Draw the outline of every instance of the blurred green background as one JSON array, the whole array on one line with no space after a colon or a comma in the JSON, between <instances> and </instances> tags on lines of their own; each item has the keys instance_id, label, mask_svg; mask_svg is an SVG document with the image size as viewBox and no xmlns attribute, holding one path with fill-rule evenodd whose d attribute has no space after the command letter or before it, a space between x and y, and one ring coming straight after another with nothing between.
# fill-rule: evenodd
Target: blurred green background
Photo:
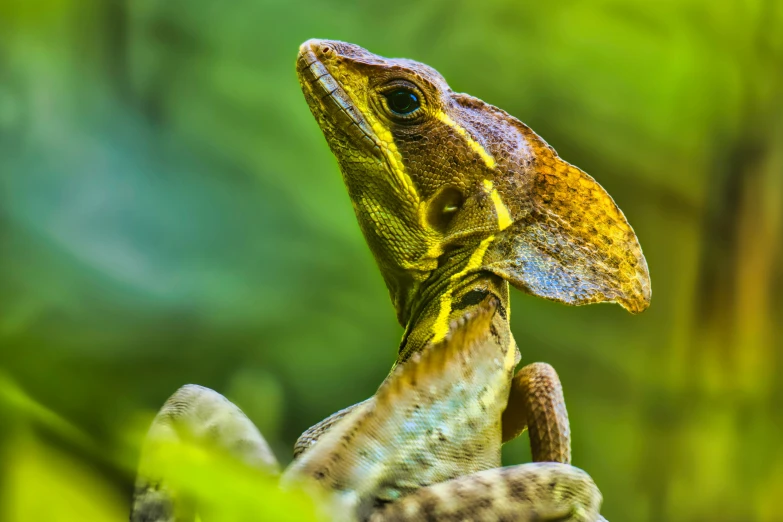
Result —
<instances>
[{"instance_id":1,"label":"blurred green background","mask_svg":"<svg viewBox=\"0 0 783 522\"><path fill-rule=\"evenodd\" d=\"M638 233L654 281L652 308L636 317L615 306L566 307L517 293L513 297L513 328L525 361L550 361L562 376L572 422L575 464L590 472L604 493L606 518L613 521L783 521L783 97L783 2L775 0L612 0L541 2L511 0L396 2L242 0L223 2L200 0L2 0L0 9L0 520L125 520L142 430L163 401L183 383L200 383L224 393L250 415L285 462L298 433L334 411L370 396L390 369L401 333L385 288L359 230L334 160L298 88L294 64L299 43L311 37L349 40L382 55L414 58L436 67L455 89L480 97L527 122L566 158L594 176L612 194ZM526 459L526 439L509 444L503 457L508 464Z\"/></svg>"}]
</instances>

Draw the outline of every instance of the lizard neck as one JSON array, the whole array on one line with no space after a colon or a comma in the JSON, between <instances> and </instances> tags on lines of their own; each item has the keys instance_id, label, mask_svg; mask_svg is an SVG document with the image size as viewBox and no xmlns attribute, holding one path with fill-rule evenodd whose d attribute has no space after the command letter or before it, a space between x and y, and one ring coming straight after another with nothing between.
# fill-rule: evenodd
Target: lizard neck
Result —
<instances>
[{"instance_id":1,"label":"lizard neck","mask_svg":"<svg viewBox=\"0 0 783 522\"><path fill-rule=\"evenodd\" d=\"M507 331L511 340L509 321L509 285L505 280L489 272L477 271L472 267L483 254L480 245L478 250L474 248L456 249L443 256L443 260L422 285L414 304L399 348L398 362L403 362L429 344L443 340L448 332L451 322L477 308L488 294L494 295L499 301L499 308L493 320L493 326L496 332Z\"/></svg>"}]
</instances>

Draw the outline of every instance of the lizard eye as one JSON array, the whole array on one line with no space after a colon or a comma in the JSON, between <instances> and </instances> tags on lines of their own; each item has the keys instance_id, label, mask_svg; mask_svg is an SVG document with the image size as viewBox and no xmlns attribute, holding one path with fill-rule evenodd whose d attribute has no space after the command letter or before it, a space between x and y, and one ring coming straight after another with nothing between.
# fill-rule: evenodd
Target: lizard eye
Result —
<instances>
[{"instance_id":1,"label":"lizard eye","mask_svg":"<svg viewBox=\"0 0 783 522\"><path fill-rule=\"evenodd\" d=\"M380 89L380 105L387 116L399 123L412 123L424 115L426 102L423 94L415 84L405 80L395 80Z\"/></svg>"},{"instance_id":2,"label":"lizard eye","mask_svg":"<svg viewBox=\"0 0 783 522\"><path fill-rule=\"evenodd\" d=\"M409 115L418 109L421 105L418 95L412 91L404 88L398 88L385 95L388 106L391 111L400 115Z\"/></svg>"}]
</instances>

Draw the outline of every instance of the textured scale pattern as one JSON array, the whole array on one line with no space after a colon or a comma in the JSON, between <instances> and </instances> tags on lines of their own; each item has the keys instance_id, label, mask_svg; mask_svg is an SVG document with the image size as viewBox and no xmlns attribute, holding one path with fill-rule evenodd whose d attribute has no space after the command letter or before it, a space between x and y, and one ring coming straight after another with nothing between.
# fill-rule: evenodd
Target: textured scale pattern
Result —
<instances>
[{"instance_id":1,"label":"textured scale pattern","mask_svg":"<svg viewBox=\"0 0 783 522\"><path fill-rule=\"evenodd\" d=\"M515 365L515 347L490 328L499 303L493 296L453 325L444 342L430 346L398 366L372 399L335 414L339 420L327 419L328 427L304 435L310 448L284 473L284 483L311 482L332 499L332 511L339 520L340 513L355 512L360 520L450 520L538 520L535 516L573 514L569 520L593 520L602 499L596 487L585 473L568 465L546 466L524 465L493 471L500 464L501 416L509 386L517 388L512 394L522 397L521 404L509 403L509 408L522 408L530 429L534 460L570 463L570 432L559 379L550 365L538 363L525 366L509 383L509 373Z\"/></svg>"},{"instance_id":2,"label":"textured scale pattern","mask_svg":"<svg viewBox=\"0 0 783 522\"><path fill-rule=\"evenodd\" d=\"M635 234L615 202L593 178L566 162L527 126L505 112L469 95L454 93L437 70L412 60L383 58L350 43L311 39L300 47L296 68L304 96L339 164L360 227L382 273L404 332L395 366L374 397L338 412L305 432L295 446L295 460L282 477L283 485L301 484L326 502L333 520L603 521L598 512L602 496L588 475L571 465L570 431L562 388L553 367L534 362L512 374L521 357L509 327L509 284L540 297L574 305L615 301L634 314L648 307L651 294L648 268ZM199 444L227 454L253 470L275 475L278 465L262 437L238 408L212 390L186 385L168 401L154 421L144 445L131 520L139 522L191 522L200 509L173 490L154 462L171 444ZM501 443L512 439L529 428L534 463L498 469ZM404 115L392 109L385 96L400 88L420 102Z\"/></svg>"},{"instance_id":3,"label":"textured scale pattern","mask_svg":"<svg viewBox=\"0 0 783 522\"><path fill-rule=\"evenodd\" d=\"M519 123L523 131L530 135L529 143L536 147L530 206L495 243L495 248L485 259L488 268L529 293L569 304L584 304L609 301L617 302L633 313L641 312L648 306L651 292L647 266L634 232L613 200L593 178L563 160L528 128Z\"/></svg>"},{"instance_id":4,"label":"textured scale pattern","mask_svg":"<svg viewBox=\"0 0 783 522\"><path fill-rule=\"evenodd\" d=\"M499 466L501 438L500 420L515 362L515 347L492 333L489 327L497 307L497 300L490 297L483 307L453 325L451 335L443 342L432 346L397 367L371 400L363 403L331 429L314 447L302 455L285 473L284 480L308 477L313 479L327 491L344 493L361 513L379 501L390 501L419 488L459 476Z\"/></svg>"},{"instance_id":5,"label":"textured scale pattern","mask_svg":"<svg viewBox=\"0 0 783 522\"><path fill-rule=\"evenodd\" d=\"M337 422L341 420L354 410L372 399L367 400L353 405L338 411L312 427L305 431L297 440L293 450L293 457L296 459L319 440L321 436L331 429Z\"/></svg>"},{"instance_id":6,"label":"textured scale pattern","mask_svg":"<svg viewBox=\"0 0 783 522\"><path fill-rule=\"evenodd\" d=\"M553 367L545 363L532 363L520 369L514 377L506 411L503 420L503 441L512 440L528 427L532 459L538 462L557 462L567 464L571 464L570 426L561 383Z\"/></svg>"},{"instance_id":7,"label":"textured scale pattern","mask_svg":"<svg viewBox=\"0 0 783 522\"><path fill-rule=\"evenodd\" d=\"M432 283L431 274L440 265L442 254L456 247L476 246L491 235L494 241L477 270L493 272L520 289L532 294L573 305L607 301L616 302L635 314L648 306L651 293L647 265L637 239L626 218L605 190L591 177L565 161L531 129L507 113L468 95L453 92L440 74L429 66L406 59L387 59L345 42L311 40L301 46L297 66L301 86L309 105L339 163L359 224L384 276L403 326L418 319L411 316L422 286ZM384 107L384 89L403 81L421 97L421 107L413 118L400 119ZM458 193L459 209L447 221L434 223L427 216L437 215L443 191ZM485 189L488 182L497 190L495 200ZM501 214L510 216L511 227L502 224Z\"/></svg>"},{"instance_id":8,"label":"textured scale pattern","mask_svg":"<svg viewBox=\"0 0 783 522\"><path fill-rule=\"evenodd\" d=\"M520 522L564 521L575 522L588 522L603 520L598 513L602 499L600 492L587 474L576 468L556 463L537 463L489 470L421 489L398 502L390 504L377 512L370 518L370 522L453 521L495 522L513 521Z\"/></svg>"}]
</instances>

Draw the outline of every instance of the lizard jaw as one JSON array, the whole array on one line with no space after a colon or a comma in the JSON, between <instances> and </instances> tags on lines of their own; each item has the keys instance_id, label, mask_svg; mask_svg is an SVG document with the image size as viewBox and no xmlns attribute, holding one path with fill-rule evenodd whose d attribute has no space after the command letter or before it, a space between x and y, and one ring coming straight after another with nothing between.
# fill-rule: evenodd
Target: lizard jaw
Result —
<instances>
[{"instance_id":1,"label":"lizard jaw","mask_svg":"<svg viewBox=\"0 0 783 522\"><path fill-rule=\"evenodd\" d=\"M301 45L297 59L297 70L299 82L312 113L319 122L328 123L322 127L341 131L348 136L353 144L359 144L378 159L383 159L384 156L380 146L380 140L348 94L330 72L328 67L329 61L336 55L329 42L312 38Z\"/></svg>"}]
</instances>

